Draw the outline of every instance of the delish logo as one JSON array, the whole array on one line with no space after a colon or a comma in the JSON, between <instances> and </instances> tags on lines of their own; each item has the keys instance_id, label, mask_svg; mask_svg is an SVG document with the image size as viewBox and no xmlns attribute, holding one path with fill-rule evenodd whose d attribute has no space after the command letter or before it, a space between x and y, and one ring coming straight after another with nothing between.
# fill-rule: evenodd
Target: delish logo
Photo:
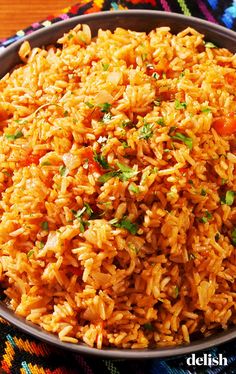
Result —
<instances>
[{"instance_id":1,"label":"delish logo","mask_svg":"<svg viewBox=\"0 0 236 374\"><path fill-rule=\"evenodd\" d=\"M228 365L227 358L220 354L218 356L210 354L205 353L204 352L203 357L196 357L196 355L194 352L191 356L186 359L187 365L190 366L209 366L207 367L216 366L226 366Z\"/></svg>"}]
</instances>

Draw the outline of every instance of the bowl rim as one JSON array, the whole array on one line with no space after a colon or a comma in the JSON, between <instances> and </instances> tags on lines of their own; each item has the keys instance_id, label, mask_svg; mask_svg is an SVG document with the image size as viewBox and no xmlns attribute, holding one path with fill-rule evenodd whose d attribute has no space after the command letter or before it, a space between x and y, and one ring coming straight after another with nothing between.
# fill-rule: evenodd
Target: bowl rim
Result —
<instances>
[{"instance_id":1,"label":"bowl rim","mask_svg":"<svg viewBox=\"0 0 236 374\"><path fill-rule=\"evenodd\" d=\"M18 316L0 300L0 316L24 332L49 344L51 344L61 349L69 350L75 353L98 356L103 358L130 359L142 359L169 358L200 351L228 342L236 337L236 326L224 332L217 333L209 337L198 340L185 345L169 347L165 347L152 349L135 349L105 348L99 349L90 347L82 343L74 344L60 341L58 337L52 333L47 332L37 325L30 322L23 318ZM190 21L192 27L204 26L222 37L227 36L233 40L236 40L236 32L228 29L220 25L216 24L194 17L186 16L182 14L151 10L147 10L137 9L138 10L106 11L83 15L76 16L69 19L60 21L45 28L38 30L19 39L7 47L0 51L0 60L4 56L16 53L20 45L26 40L31 41L37 40L40 36L54 31L58 31L62 28L78 23L85 23L91 20L98 20L106 18L114 19L118 17L128 17L138 15L155 16L159 19L175 19L179 22L184 21Z\"/></svg>"}]
</instances>

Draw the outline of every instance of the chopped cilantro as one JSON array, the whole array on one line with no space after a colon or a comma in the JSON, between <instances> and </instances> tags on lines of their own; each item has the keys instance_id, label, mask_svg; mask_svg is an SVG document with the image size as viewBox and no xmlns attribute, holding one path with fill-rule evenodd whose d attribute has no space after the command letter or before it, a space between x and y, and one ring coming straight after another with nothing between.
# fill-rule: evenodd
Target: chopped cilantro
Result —
<instances>
[{"instance_id":1,"label":"chopped cilantro","mask_svg":"<svg viewBox=\"0 0 236 374\"><path fill-rule=\"evenodd\" d=\"M153 129L152 131L153 124L145 123L141 129L139 137L139 139L144 139L146 140L153 136Z\"/></svg>"},{"instance_id":2,"label":"chopped cilantro","mask_svg":"<svg viewBox=\"0 0 236 374\"><path fill-rule=\"evenodd\" d=\"M119 221L118 221L115 219L110 221L110 223L116 227L125 229L131 233L132 235L136 235L136 234L138 230L138 225L136 223L132 223L130 220L125 217L124 217Z\"/></svg>"},{"instance_id":3,"label":"chopped cilantro","mask_svg":"<svg viewBox=\"0 0 236 374\"><path fill-rule=\"evenodd\" d=\"M191 186L192 185L194 184L192 180L188 180L188 182Z\"/></svg>"},{"instance_id":4,"label":"chopped cilantro","mask_svg":"<svg viewBox=\"0 0 236 374\"><path fill-rule=\"evenodd\" d=\"M104 113L106 113L110 110L111 104L110 104L106 102L102 104L99 104L99 107L101 107L101 111Z\"/></svg>"},{"instance_id":5,"label":"chopped cilantro","mask_svg":"<svg viewBox=\"0 0 236 374\"><path fill-rule=\"evenodd\" d=\"M64 111L63 115L65 116L63 117L68 117L69 116L69 112L67 111L68 110Z\"/></svg>"},{"instance_id":6,"label":"chopped cilantro","mask_svg":"<svg viewBox=\"0 0 236 374\"><path fill-rule=\"evenodd\" d=\"M139 173L126 165L122 164L119 162L117 162L117 165L119 168L120 175L119 176L122 181L125 181L137 175Z\"/></svg>"},{"instance_id":7,"label":"chopped cilantro","mask_svg":"<svg viewBox=\"0 0 236 374\"><path fill-rule=\"evenodd\" d=\"M121 125L123 128L127 127L132 125L132 121L128 120L124 121L123 121Z\"/></svg>"},{"instance_id":8,"label":"chopped cilantro","mask_svg":"<svg viewBox=\"0 0 236 374\"><path fill-rule=\"evenodd\" d=\"M234 201L235 193L236 192L228 190L226 193L225 199L225 203L230 206L233 205Z\"/></svg>"},{"instance_id":9,"label":"chopped cilantro","mask_svg":"<svg viewBox=\"0 0 236 374\"><path fill-rule=\"evenodd\" d=\"M94 213L93 209L91 207L88 203L84 203L84 205L86 209L86 213L90 216Z\"/></svg>"},{"instance_id":10,"label":"chopped cilantro","mask_svg":"<svg viewBox=\"0 0 236 374\"><path fill-rule=\"evenodd\" d=\"M155 106L160 106L161 105L161 101L159 100L154 100L154 102L153 102Z\"/></svg>"},{"instance_id":11,"label":"chopped cilantro","mask_svg":"<svg viewBox=\"0 0 236 374\"><path fill-rule=\"evenodd\" d=\"M47 221L45 221L41 223L41 226L42 230L48 231L49 229L49 225Z\"/></svg>"},{"instance_id":12,"label":"chopped cilantro","mask_svg":"<svg viewBox=\"0 0 236 374\"><path fill-rule=\"evenodd\" d=\"M9 140L15 140L20 138L24 136L23 135L22 131L18 131L14 134L6 134L5 137Z\"/></svg>"},{"instance_id":13,"label":"chopped cilantro","mask_svg":"<svg viewBox=\"0 0 236 374\"><path fill-rule=\"evenodd\" d=\"M181 110L182 109L186 109L187 108L187 104L184 102L180 102L179 100L175 100L175 109Z\"/></svg>"},{"instance_id":14,"label":"chopped cilantro","mask_svg":"<svg viewBox=\"0 0 236 374\"><path fill-rule=\"evenodd\" d=\"M108 70L109 66L110 65L106 63L102 63L103 70L106 71Z\"/></svg>"},{"instance_id":15,"label":"chopped cilantro","mask_svg":"<svg viewBox=\"0 0 236 374\"><path fill-rule=\"evenodd\" d=\"M85 102L85 105L89 107L89 108L93 108L95 106L93 104L89 102Z\"/></svg>"},{"instance_id":16,"label":"chopped cilantro","mask_svg":"<svg viewBox=\"0 0 236 374\"><path fill-rule=\"evenodd\" d=\"M206 48L218 48L214 43L210 42L204 42Z\"/></svg>"},{"instance_id":17,"label":"chopped cilantro","mask_svg":"<svg viewBox=\"0 0 236 374\"><path fill-rule=\"evenodd\" d=\"M187 147L191 150L193 146L193 143L192 138L186 136L178 132L173 136L172 137L173 139L182 141Z\"/></svg>"},{"instance_id":18,"label":"chopped cilantro","mask_svg":"<svg viewBox=\"0 0 236 374\"><path fill-rule=\"evenodd\" d=\"M165 122L163 117L159 118L156 122L158 124L163 127L165 126Z\"/></svg>"},{"instance_id":19,"label":"chopped cilantro","mask_svg":"<svg viewBox=\"0 0 236 374\"><path fill-rule=\"evenodd\" d=\"M171 126L168 132L168 136L169 134L171 136L174 131L175 131L177 127L175 126Z\"/></svg>"},{"instance_id":20,"label":"chopped cilantro","mask_svg":"<svg viewBox=\"0 0 236 374\"><path fill-rule=\"evenodd\" d=\"M34 254L34 250L30 250L27 254L27 258L29 258Z\"/></svg>"},{"instance_id":21,"label":"chopped cilantro","mask_svg":"<svg viewBox=\"0 0 236 374\"><path fill-rule=\"evenodd\" d=\"M98 178L98 181L101 183L105 183L109 180L114 177L119 176L120 172L119 174L119 171L111 171L107 173L102 175Z\"/></svg>"},{"instance_id":22,"label":"chopped cilantro","mask_svg":"<svg viewBox=\"0 0 236 374\"><path fill-rule=\"evenodd\" d=\"M45 161L41 163L41 166L49 166L52 164L48 161Z\"/></svg>"},{"instance_id":23,"label":"chopped cilantro","mask_svg":"<svg viewBox=\"0 0 236 374\"><path fill-rule=\"evenodd\" d=\"M179 290L178 286L175 286L173 289L173 297L176 298L177 298L179 294Z\"/></svg>"},{"instance_id":24,"label":"chopped cilantro","mask_svg":"<svg viewBox=\"0 0 236 374\"><path fill-rule=\"evenodd\" d=\"M144 329L148 331L153 331L154 329L153 325L150 323L145 323L143 326Z\"/></svg>"},{"instance_id":25,"label":"chopped cilantro","mask_svg":"<svg viewBox=\"0 0 236 374\"><path fill-rule=\"evenodd\" d=\"M43 249L43 248L45 244L41 241L39 243L39 248L42 249Z\"/></svg>"},{"instance_id":26,"label":"chopped cilantro","mask_svg":"<svg viewBox=\"0 0 236 374\"><path fill-rule=\"evenodd\" d=\"M67 172L66 166L61 165L59 168L59 172L61 176L66 176Z\"/></svg>"},{"instance_id":27,"label":"chopped cilantro","mask_svg":"<svg viewBox=\"0 0 236 374\"><path fill-rule=\"evenodd\" d=\"M221 183L223 185L227 184L228 180L229 179L222 178Z\"/></svg>"},{"instance_id":28,"label":"chopped cilantro","mask_svg":"<svg viewBox=\"0 0 236 374\"><path fill-rule=\"evenodd\" d=\"M109 169L109 165L107 161L103 155L99 154L96 152L94 152L94 160L98 163L105 169Z\"/></svg>"},{"instance_id":29,"label":"chopped cilantro","mask_svg":"<svg viewBox=\"0 0 236 374\"><path fill-rule=\"evenodd\" d=\"M124 141L121 143L124 149L130 148L130 147L126 141Z\"/></svg>"},{"instance_id":30,"label":"chopped cilantro","mask_svg":"<svg viewBox=\"0 0 236 374\"><path fill-rule=\"evenodd\" d=\"M159 74L156 72L155 71L152 75L153 78L157 80L159 78Z\"/></svg>"},{"instance_id":31,"label":"chopped cilantro","mask_svg":"<svg viewBox=\"0 0 236 374\"><path fill-rule=\"evenodd\" d=\"M201 112L206 113L210 113L211 111L211 109L209 108L205 108L201 109Z\"/></svg>"},{"instance_id":32,"label":"chopped cilantro","mask_svg":"<svg viewBox=\"0 0 236 374\"><path fill-rule=\"evenodd\" d=\"M236 247L236 228L235 226L231 233L231 240L232 244Z\"/></svg>"},{"instance_id":33,"label":"chopped cilantro","mask_svg":"<svg viewBox=\"0 0 236 374\"><path fill-rule=\"evenodd\" d=\"M139 191L139 187L138 187L133 183L131 183L128 188L130 192L132 192L136 194L139 193L140 189Z\"/></svg>"},{"instance_id":34,"label":"chopped cilantro","mask_svg":"<svg viewBox=\"0 0 236 374\"><path fill-rule=\"evenodd\" d=\"M206 210L205 212L205 216L202 217L198 220L202 223L207 223L211 218L212 220L212 214Z\"/></svg>"},{"instance_id":35,"label":"chopped cilantro","mask_svg":"<svg viewBox=\"0 0 236 374\"><path fill-rule=\"evenodd\" d=\"M220 238L220 234L217 232L215 235L215 241L218 241Z\"/></svg>"},{"instance_id":36,"label":"chopped cilantro","mask_svg":"<svg viewBox=\"0 0 236 374\"><path fill-rule=\"evenodd\" d=\"M226 196L222 196L220 200L221 202L221 204L225 204L230 206L233 205L234 201L235 193L234 191L228 190L225 195Z\"/></svg>"},{"instance_id":37,"label":"chopped cilantro","mask_svg":"<svg viewBox=\"0 0 236 374\"><path fill-rule=\"evenodd\" d=\"M185 73L186 72L180 72L182 73L178 76L181 78L184 77Z\"/></svg>"},{"instance_id":38,"label":"chopped cilantro","mask_svg":"<svg viewBox=\"0 0 236 374\"><path fill-rule=\"evenodd\" d=\"M73 34L69 34L67 38L69 39L67 40L71 40L74 36Z\"/></svg>"},{"instance_id":39,"label":"chopped cilantro","mask_svg":"<svg viewBox=\"0 0 236 374\"><path fill-rule=\"evenodd\" d=\"M207 194L206 190L203 188L202 188L200 193L202 197L203 196L206 196Z\"/></svg>"}]
</instances>

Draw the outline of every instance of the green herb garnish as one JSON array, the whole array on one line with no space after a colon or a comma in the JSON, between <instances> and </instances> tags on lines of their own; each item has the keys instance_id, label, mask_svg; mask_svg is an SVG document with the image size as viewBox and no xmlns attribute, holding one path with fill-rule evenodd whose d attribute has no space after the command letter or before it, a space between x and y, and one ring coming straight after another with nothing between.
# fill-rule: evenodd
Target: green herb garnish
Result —
<instances>
[{"instance_id":1,"label":"green herb garnish","mask_svg":"<svg viewBox=\"0 0 236 374\"><path fill-rule=\"evenodd\" d=\"M207 223L211 218L212 220L212 214L210 212L206 211L205 212L205 216L202 217L198 220L202 223Z\"/></svg>"},{"instance_id":2,"label":"green herb garnish","mask_svg":"<svg viewBox=\"0 0 236 374\"><path fill-rule=\"evenodd\" d=\"M236 227L232 230L231 235L231 240L232 244L236 247Z\"/></svg>"},{"instance_id":3,"label":"green herb garnish","mask_svg":"<svg viewBox=\"0 0 236 374\"><path fill-rule=\"evenodd\" d=\"M109 67L109 64L105 63L102 63L103 71L107 71Z\"/></svg>"},{"instance_id":4,"label":"green herb garnish","mask_svg":"<svg viewBox=\"0 0 236 374\"><path fill-rule=\"evenodd\" d=\"M182 141L187 147L191 150L193 146L193 142L192 138L189 137L182 134L178 132L173 136L172 137L173 139Z\"/></svg>"},{"instance_id":5,"label":"green herb garnish","mask_svg":"<svg viewBox=\"0 0 236 374\"><path fill-rule=\"evenodd\" d=\"M99 104L99 107L101 107L101 112L106 113L110 110L111 104L110 104L106 102L107 103Z\"/></svg>"},{"instance_id":6,"label":"green herb garnish","mask_svg":"<svg viewBox=\"0 0 236 374\"><path fill-rule=\"evenodd\" d=\"M41 226L42 230L48 231L49 229L49 225L47 221L45 221L41 223Z\"/></svg>"},{"instance_id":7,"label":"green herb garnish","mask_svg":"<svg viewBox=\"0 0 236 374\"><path fill-rule=\"evenodd\" d=\"M88 203L84 203L85 209L86 207L86 212L89 216L90 217L94 212L90 205Z\"/></svg>"},{"instance_id":8,"label":"green herb garnish","mask_svg":"<svg viewBox=\"0 0 236 374\"><path fill-rule=\"evenodd\" d=\"M14 134L5 134L5 137L9 140L15 140L20 138L24 136L23 135L22 131L18 131Z\"/></svg>"},{"instance_id":9,"label":"green herb garnish","mask_svg":"<svg viewBox=\"0 0 236 374\"><path fill-rule=\"evenodd\" d=\"M179 290L178 286L175 286L173 289L173 297L176 298L177 298L179 294Z\"/></svg>"},{"instance_id":10,"label":"green herb garnish","mask_svg":"<svg viewBox=\"0 0 236 374\"><path fill-rule=\"evenodd\" d=\"M143 326L144 329L148 331L154 331L154 328L152 324L150 323L145 323Z\"/></svg>"},{"instance_id":11,"label":"green herb garnish","mask_svg":"<svg viewBox=\"0 0 236 374\"><path fill-rule=\"evenodd\" d=\"M203 188L202 188L200 193L202 197L203 196L206 196L207 194L206 190Z\"/></svg>"},{"instance_id":12,"label":"green herb garnish","mask_svg":"<svg viewBox=\"0 0 236 374\"><path fill-rule=\"evenodd\" d=\"M163 127L165 126L165 122L163 117L159 118L156 122L158 124Z\"/></svg>"},{"instance_id":13,"label":"green herb garnish","mask_svg":"<svg viewBox=\"0 0 236 374\"><path fill-rule=\"evenodd\" d=\"M45 161L41 163L41 166L49 166L52 164L48 161Z\"/></svg>"},{"instance_id":14,"label":"green herb garnish","mask_svg":"<svg viewBox=\"0 0 236 374\"><path fill-rule=\"evenodd\" d=\"M211 111L211 109L209 108L205 108L201 109L201 112L206 113L210 113Z\"/></svg>"},{"instance_id":15,"label":"green herb garnish","mask_svg":"<svg viewBox=\"0 0 236 374\"><path fill-rule=\"evenodd\" d=\"M205 47L208 48L218 48L214 43L210 42L204 42Z\"/></svg>"},{"instance_id":16,"label":"green herb garnish","mask_svg":"<svg viewBox=\"0 0 236 374\"><path fill-rule=\"evenodd\" d=\"M94 152L94 160L102 166L102 168L107 169L109 169L109 165L107 161L103 155L99 154L96 152Z\"/></svg>"},{"instance_id":17,"label":"green herb garnish","mask_svg":"<svg viewBox=\"0 0 236 374\"><path fill-rule=\"evenodd\" d=\"M124 141L121 143L124 149L130 148L130 147L126 141Z\"/></svg>"},{"instance_id":18,"label":"green herb garnish","mask_svg":"<svg viewBox=\"0 0 236 374\"><path fill-rule=\"evenodd\" d=\"M217 232L215 235L215 241L218 241L220 238L220 234Z\"/></svg>"},{"instance_id":19,"label":"green herb garnish","mask_svg":"<svg viewBox=\"0 0 236 374\"><path fill-rule=\"evenodd\" d=\"M138 186L137 186L133 183L131 183L128 188L129 191L135 193L136 194L140 192L138 191L140 191Z\"/></svg>"},{"instance_id":20,"label":"green herb garnish","mask_svg":"<svg viewBox=\"0 0 236 374\"><path fill-rule=\"evenodd\" d=\"M89 108L93 108L95 106L93 104L89 102L85 102L85 105L89 107Z\"/></svg>"},{"instance_id":21,"label":"green herb garnish","mask_svg":"<svg viewBox=\"0 0 236 374\"><path fill-rule=\"evenodd\" d=\"M119 176L120 172L119 174L119 171L111 171L107 173L102 175L98 178L98 181L101 183L105 183L109 180L114 177Z\"/></svg>"},{"instance_id":22,"label":"green herb garnish","mask_svg":"<svg viewBox=\"0 0 236 374\"><path fill-rule=\"evenodd\" d=\"M119 178L123 181L129 180L131 178L137 175L139 173L126 165L122 164L119 162L117 162L117 166L119 167Z\"/></svg>"},{"instance_id":23,"label":"green herb garnish","mask_svg":"<svg viewBox=\"0 0 236 374\"><path fill-rule=\"evenodd\" d=\"M179 100L175 100L175 109L181 110L182 109L186 109L187 108L187 104L184 102L180 102Z\"/></svg>"},{"instance_id":24,"label":"green herb garnish","mask_svg":"<svg viewBox=\"0 0 236 374\"><path fill-rule=\"evenodd\" d=\"M69 34L67 38L69 39L67 40L71 40L74 36L73 34Z\"/></svg>"},{"instance_id":25,"label":"green herb garnish","mask_svg":"<svg viewBox=\"0 0 236 374\"><path fill-rule=\"evenodd\" d=\"M130 220L125 217L124 217L119 221L118 221L115 219L110 221L110 223L116 227L125 229L131 233L132 235L136 235L136 234L138 230L138 225L136 223L132 223Z\"/></svg>"},{"instance_id":26,"label":"green herb garnish","mask_svg":"<svg viewBox=\"0 0 236 374\"><path fill-rule=\"evenodd\" d=\"M29 258L34 254L34 250L30 250L27 254L27 258Z\"/></svg>"},{"instance_id":27,"label":"green herb garnish","mask_svg":"<svg viewBox=\"0 0 236 374\"><path fill-rule=\"evenodd\" d=\"M152 131L153 124L145 123L141 129L139 137L139 139L144 139L146 140L150 138L153 134L153 129Z\"/></svg>"},{"instance_id":28,"label":"green herb garnish","mask_svg":"<svg viewBox=\"0 0 236 374\"><path fill-rule=\"evenodd\" d=\"M233 205L234 201L235 193L234 191L229 190L227 191L225 196L221 198L221 204L225 204L229 206Z\"/></svg>"},{"instance_id":29,"label":"green herb garnish","mask_svg":"<svg viewBox=\"0 0 236 374\"><path fill-rule=\"evenodd\" d=\"M66 176L67 172L66 166L62 166L62 164L59 168L59 172L61 176Z\"/></svg>"},{"instance_id":30,"label":"green herb garnish","mask_svg":"<svg viewBox=\"0 0 236 374\"><path fill-rule=\"evenodd\" d=\"M154 100L153 102L155 106L160 106L161 105L161 101L159 100Z\"/></svg>"}]
</instances>

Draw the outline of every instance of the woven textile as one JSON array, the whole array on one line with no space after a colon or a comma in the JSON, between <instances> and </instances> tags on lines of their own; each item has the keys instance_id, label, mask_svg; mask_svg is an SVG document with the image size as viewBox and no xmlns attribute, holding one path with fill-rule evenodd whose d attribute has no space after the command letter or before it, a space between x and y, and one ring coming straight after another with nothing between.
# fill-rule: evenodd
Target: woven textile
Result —
<instances>
[{"instance_id":1,"label":"woven textile","mask_svg":"<svg viewBox=\"0 0 236 374\"><path fill-rule=\"evenodd\" d=\"M213 374L236 374L236 340L232 342L210 350L208 351L213 357L221 353L228 359L228 367L222 367L219 366L210 368L204 367L193 367L189 368L186 362L187 356L166 360L133 361L115 360L105 360L73 354L59 350L28 336L5 321L0 318L0 372L11 374L124 374L128 373L133 374L196 374L200 373ZM0 41L0 48L6 47L13 42L38 29L50 26L53 23L79 15L96 12L103 10L109 10L113 11L125 9L153 9L171 12L176 12L201 18L227 27L236 30L236 0L163 0L136 0L124 1L96 0L92 1L88 0L82 0L79 4L65 9L59 14L51 15L45 20L33 24L25 30L19 30L13 37ZM195 357L202 356L204 352L200 352Z\"/></svg>"}]
</instances>

